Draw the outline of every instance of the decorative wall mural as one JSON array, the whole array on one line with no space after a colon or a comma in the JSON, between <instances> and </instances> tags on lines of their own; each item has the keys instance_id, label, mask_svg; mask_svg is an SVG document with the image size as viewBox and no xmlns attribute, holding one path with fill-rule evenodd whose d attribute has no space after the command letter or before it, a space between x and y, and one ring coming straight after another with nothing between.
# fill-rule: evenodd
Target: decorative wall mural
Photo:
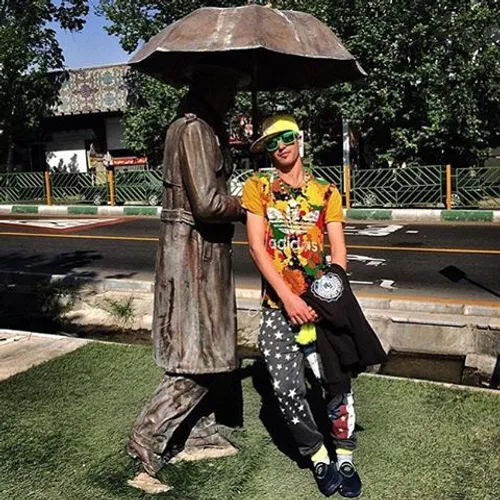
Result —
<instances>
[{"instance_id":1,"label":"decorative wall mural","mask_svg":"<svg viewBox=\"0 0 500 500\"><path fill-rule=\"evenodd\" d=\"M126 75L129 70L127 65L106 66L107 67L72 70L68 71L69 78L64 82L60 91L60 103L56 108L55 115L80 114L123 111L127 103L127 92Z\"/></svg>"}]
</instances>

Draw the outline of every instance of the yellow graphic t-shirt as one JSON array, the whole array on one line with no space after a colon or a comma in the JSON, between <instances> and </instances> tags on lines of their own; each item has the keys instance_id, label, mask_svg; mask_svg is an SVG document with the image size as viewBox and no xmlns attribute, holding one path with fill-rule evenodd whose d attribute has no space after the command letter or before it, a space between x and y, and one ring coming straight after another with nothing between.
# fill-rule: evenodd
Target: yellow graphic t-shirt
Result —
<instances>
[{"instance_id":1,"label":"yellow graphic t-shirt","mask_svg":"<svg viewBox=\"0 0 500 500\"><path fill-rule=\"evenodd\" d=\"M267 224L265 239L267 251L273 260L274 266L294 293L299 295L305 292L312 281L322 275L325 267L323 255L324 243L324 232L328 222L343 222L342 199L336 187L321 179L317 179L307 173L304 185L299 188L293 188L284 182L275 174L266 172L256 174L247 180L243 188L242 205L250 212L265 217ZM264 306L279 308L279 298L269 284L264 283Z\"/></svg>"}]
</instances>

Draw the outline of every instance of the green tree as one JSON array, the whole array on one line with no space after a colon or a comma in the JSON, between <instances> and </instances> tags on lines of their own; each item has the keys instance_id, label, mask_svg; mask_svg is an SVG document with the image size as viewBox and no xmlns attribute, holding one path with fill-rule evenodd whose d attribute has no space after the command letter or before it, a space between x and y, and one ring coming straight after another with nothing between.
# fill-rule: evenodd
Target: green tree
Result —
<instances>
[{"instance_id":1,"label":"green tree","mask_svg":"<svg viewBox=\"0 0 500 500\"><path fill-rule=\"evenodd\" d=\"M66 30L81 30L84 24L84 19L88 11L87 0L63 0L59 1L37 0L0 0L0 101L2 105L0 112L0 167L10 171L12 167L14 150L17 140L29 134L38 126L41 119L49 113L52 106L56 102L61 75L53 74L50 70L62 70L64 66L64 58L56 37L56 33L52 27L54 22Z\"/></svg>"},{"instance_id":2,"label":"green tree","mask_svg":"<svg viewBox=\"0 0 500 500\"><path fill-rule=\"evenodd\" d=\"M500 144L500 45L500 11L497 0L310 0L282 0L272 3L275 7L309 12L330 26L357 57L369 75L363 82L340 85L331 89L258 95L262 114L276 110L289 110L298 115L309 137L309 151L316 163L330 164L335 158L332 152L340 150L339 124L340 118L349 119L359 134L362 166L410 163L451 163L456 166L473 164L484 158L491 147ZM144 41L168 24L201 6L219 6L240 5L244 3L235 1L204 2L199 0L164 2L160 0L101 0L101 11L111 22L110 33L118 35L124 48L132 52ZM178 95L144 79L136 91L141 96L128 111L126 124L129 143L143 151L150 147L160 148L166 127L171 119ZM238 111L250 112L248 95L242 94L238 100ZM148 126L157 122L163 130ZM156 135L155 141L146 138L152 134Z\"/></svg>"},{"instance_id":3,"label":"green tree","mask_svg":"<svg viewBox=\"0 0 500 500\"><path fill-rule=\"evenodd\" d=\"M337 31L360 60L369 75L364 84L355 89L346 84L333 92L331 99L339 102L343 115L358 123L368 156L367 163L383 164L388 160L396 162L450 163L456 166L473 164L487 155L489 148L500 144L500 49L499 40L500 12L498 0L378 0L358 1L340 0L330 6L327 14L330 26Z\"/></svg>"},{"instance_id":4,"label":"green tree","mask_svg":"<svg viewBox=\"0 0 500 500\"><path fill-rule=\"evenodd\" d=\"M142 154L146 154L150 165L157 166L162 162L164 142L167 128L173 119L183 91L164 84L153 78L137 72L130 72L128 77L129 97L129 104L124 116L125 130L125 139L128 147L132 150Z\"/></svg>"}]
</instances>

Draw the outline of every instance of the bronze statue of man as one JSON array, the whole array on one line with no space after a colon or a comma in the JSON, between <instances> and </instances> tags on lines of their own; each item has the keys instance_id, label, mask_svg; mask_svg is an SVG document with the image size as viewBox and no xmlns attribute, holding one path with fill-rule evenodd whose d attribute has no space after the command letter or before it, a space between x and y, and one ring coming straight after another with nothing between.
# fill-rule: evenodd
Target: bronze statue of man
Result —
<instances>
[{"instance_id":1,"label":"bronze statue of man","mask_svg":"<svg viewBox=\"0 0 500 500\"><path fill-rule=\"evenodd\" d=\"M127 450L130 455L140 460L144 471L128 484L144 489L165 491L155 476L161 467L181 450L184 459L191 459L234 455L238 450L219 434L214 412L224 375L237 369L236 346L236 308L231 253L231 240L234 232L233 221L244 221L245 213L237 197L228 195L227 184L232 168L224 117L232 104L237 87L244 83L244 75L220 67L198 66L191 69L189 90L179 107L178 116L167 132L163 170L164 191L162 201L160 242L157 255L153 325L154 357L157 364L165 370L164 378L138 418L133 428Z\"/></svg>"}]
</instances>

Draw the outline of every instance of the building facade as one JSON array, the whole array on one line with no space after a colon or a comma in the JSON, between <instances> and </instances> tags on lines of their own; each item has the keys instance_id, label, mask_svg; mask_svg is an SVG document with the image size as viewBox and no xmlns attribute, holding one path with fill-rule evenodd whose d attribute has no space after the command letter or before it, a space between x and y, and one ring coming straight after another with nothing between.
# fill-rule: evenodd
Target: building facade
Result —
<instances>
[{"instance_id":1,"label":"building facade","mask_svg":"<svg viewBox=\"0 0 500 500\"><path fill-rule=\"evenodd\" d=\"M24 154L16 166L15 171L38 171L48 169L54 172L85 172L103 169L103 161L107 153L119 163L144 165L146 159L138 159L126 148L124 137L123 115L128 103L128 91L127 76L130 70L126 64L67 70L65 79L59 91L59 101L52 114L44 119L39 130L24 146Z\"/></svg>"}]
</instances>

